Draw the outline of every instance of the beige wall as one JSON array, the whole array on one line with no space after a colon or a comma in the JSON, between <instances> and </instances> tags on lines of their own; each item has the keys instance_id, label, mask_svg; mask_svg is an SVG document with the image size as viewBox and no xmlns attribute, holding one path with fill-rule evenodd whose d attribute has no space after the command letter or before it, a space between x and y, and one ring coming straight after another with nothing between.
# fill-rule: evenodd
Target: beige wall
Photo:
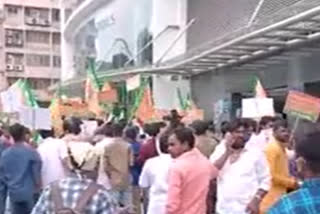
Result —
<instances>
[{"instance_id":1,"label":"beige wall","mask_svg":"<svg viewBox=\"0 0 320 214\"><path fill-rule=\"evenodd\" d=\"M18 13L16 14L10 14L4 9L5 20L0 26L0 91L3 84L1 80L8 78L31 78L35 79L39 78L56 80L60 78L60 68L54 67L53 64L53 56L60 56L60 44L53 44L53 33L60 33L60 21L53 21L53 9L59 9L59 0L0 0L0 11L1 9L1 4L15 5L19 6ZM49 9L49 13L48 20L51 26L35 26L26 23L25 10L26 7L31 7ZM5 33L4 29L18 29L23 31L23 47L5 47ZM20 53L24 54L23 66L24 70L19 72L15 71L6 71L6 60L5 53ZM27 65L26 54L31 54L46 55L50 56L50 66L46 67L36 66L31 66ZM29 31L47 32L49 37L48 42L41 43L36 40L28 41L26 39L26 32ZM1 76L1 70L5 71L3 76ZM3 51L1 51L1 47L3 47Z\"/></svg>"}]
</instances>

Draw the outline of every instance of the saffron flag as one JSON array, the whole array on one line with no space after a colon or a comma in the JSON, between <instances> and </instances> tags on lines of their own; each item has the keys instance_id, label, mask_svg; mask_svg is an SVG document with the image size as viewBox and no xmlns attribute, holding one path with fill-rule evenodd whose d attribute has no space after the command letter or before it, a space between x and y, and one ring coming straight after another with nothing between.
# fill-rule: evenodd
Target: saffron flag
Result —
<instances>
[{"instance_id":1,"label":"saffron flag","mask_svg":"<svg viewBox=\"0 0 320 214\"><path fill-rule=\"evenodd\" d=\"M149 87L145 87L143 94L143 96L139 106L135 114L136 118L137 118L143 121L143 122L148 121L152 121L150 120L154 119L155 114L154 107L152 99L151 91Z\"/></svg>"},{"instance_id":2,"label":"saffron flag","mask_svg":"<svg viewBox=\"0 0 320 214\"><path fill-rule=\"evenodd\" d=\"M267 94L265 90L262 85L261 81L257 78L256 78L254 91L255 93L255 98L267 98Z\"/></svg>"},{"instance_id":3,"label":"saffron flag","mask_svg":"<svg viewBox=\"0 0 320 214\"><path fill-rule=\"evenodd\" d=\"M85 99L88 105L88 107L89 111L90 111L96 114L96 115L100 115L102 112L102 108L100 107L99 100L99 96L100 88L97 76L95 71L95 67L94 62L90 61L89 60L89 65L87 71L87 76L85 90Z\"/></svg>"}]
</instances>

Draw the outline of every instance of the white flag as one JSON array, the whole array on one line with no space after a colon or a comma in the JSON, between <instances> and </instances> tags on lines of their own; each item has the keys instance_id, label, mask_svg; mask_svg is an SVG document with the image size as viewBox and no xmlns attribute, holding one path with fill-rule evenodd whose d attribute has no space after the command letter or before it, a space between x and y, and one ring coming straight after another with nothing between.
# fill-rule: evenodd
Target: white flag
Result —
<instances>
[{"instance_id":1,"label":"white flag","mask_svg":"<svg viewBox=\"0 0 320 214\"><path fill-rule=\"evenodd\" d=\"M136 75L126 80L127 90L130 91L135 89L139 87L140 85L140 75Z\"/></svg>"}]
</instances>

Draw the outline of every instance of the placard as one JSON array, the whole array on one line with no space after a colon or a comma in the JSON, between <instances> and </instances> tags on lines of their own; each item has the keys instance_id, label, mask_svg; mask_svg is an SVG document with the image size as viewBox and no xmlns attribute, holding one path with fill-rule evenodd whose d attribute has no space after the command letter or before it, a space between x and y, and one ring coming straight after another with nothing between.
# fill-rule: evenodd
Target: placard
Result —
<instances>
[{"instance_id":1,"label":"placard","mask_svg":"<svg viewBox=\"0 0 320 214\"><path fill-rule=\"evenodd\" d=\"M44 130L51 130L52 128L50 110L45 108L38 108L24 107L20 107L19 114L19 119L20 123L30 129L35 130L43 129Z\"/></svg>"},{"instance_id":2,"label":"placard","mask_svg":"<svg viewBox=\"0 0 320 214\"><path fill-rule=\"evenodd\" d=\"M260 118L264 116L275 116L274 106L274 102L272 98L249 98L247 99L242 99L242 118Z\"/></svg>"},{"instance_id":3,"label":"placard","mask_svg":"<svg viewBox=\"0 0 320 214\"><path fill-rule=\"evenodd\" d=\"M319 119L320 111L320 99L304 93L296 91L290 91L288 95L284 109L284 112L291 115L296 117L314 122L315 122Z\"/></svg>"}]
</instances>

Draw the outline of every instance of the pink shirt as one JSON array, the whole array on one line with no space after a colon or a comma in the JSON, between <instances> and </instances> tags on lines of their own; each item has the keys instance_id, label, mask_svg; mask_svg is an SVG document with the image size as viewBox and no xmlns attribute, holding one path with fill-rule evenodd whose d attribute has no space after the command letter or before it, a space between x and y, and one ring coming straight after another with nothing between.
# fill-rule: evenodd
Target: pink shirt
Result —
<instances>
[{"instance_id":1,"label":"pink shirt","mask_svg":"<svg viewBox=\"0 0 320 214\"><path fill-rule=\"evenodd\" d=\"M209 188L210 180L217 176L217 170L209 161L206 157L202 155L198 149L194 149L189 152L184 153L181 156L174 160L169 172L169 178L168 199L166 209L166 214L206 214L206 201Z\"/></svg>"}]
</instances>

